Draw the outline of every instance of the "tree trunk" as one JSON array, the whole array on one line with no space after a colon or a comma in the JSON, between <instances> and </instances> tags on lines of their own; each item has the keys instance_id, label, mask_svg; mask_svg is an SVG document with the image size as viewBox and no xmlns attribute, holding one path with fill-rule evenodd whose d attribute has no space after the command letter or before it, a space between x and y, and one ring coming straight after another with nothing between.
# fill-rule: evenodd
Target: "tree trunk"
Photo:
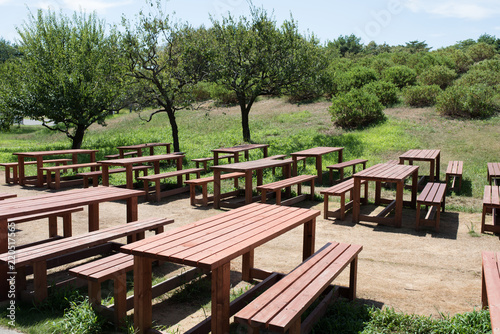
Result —
<instances>
[{"instance_id":1,"label":"tree trunk","mask_svg":"<svg viewBox=\"0 0 500 334\"><path fill-rule=\"evenodd\" d=\"M172 110L167 110L167 112L172 130L172 134L173 142L174 152L180 152L180 147L178 135L178 128L175 117L175 112Z\"/></svg>"},{"instance_id":2,"label":"tree trunk","mask_svg":"<svg viewBox=\"0 0 500 334\"><path fill-rule=\"evenodd\" d=\"M82 144L84 135L86 130L84 126L78 125L75 131L75 133L72 139L72 149L80 149Z\"/></svg>"},{"instance_id":3,"label":"tree trunk","mask_svg":"<svg viewBox=\"0 0 500 334\"><path fill-rule=\"evenodd\" d=\"M242 128L243 140L246 142L250 142L251 138L249 126L249 110L244 109L246 110L241 110L242 122Z\"/></svg>"}]
</instances>

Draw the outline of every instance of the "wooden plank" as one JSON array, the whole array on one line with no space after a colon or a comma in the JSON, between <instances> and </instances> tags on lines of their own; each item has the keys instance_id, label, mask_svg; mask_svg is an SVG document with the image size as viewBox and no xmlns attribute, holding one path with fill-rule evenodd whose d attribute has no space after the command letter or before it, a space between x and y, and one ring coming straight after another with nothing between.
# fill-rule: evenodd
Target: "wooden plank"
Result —
<instances>
[{"instance_id":1,"label":"wooden plank","mask_svg":"<svg viewBox=\"0 0 500 334\"><path fill-rule=\"evenodd\" d=\"M483 284L485 284L486 294L487 292L488 305L490 313L492 328L492 333L496 334L500 333L500 278L498 264L498 253L488 252L482 251L482 262Z\"/></svg>"}]
</instances>

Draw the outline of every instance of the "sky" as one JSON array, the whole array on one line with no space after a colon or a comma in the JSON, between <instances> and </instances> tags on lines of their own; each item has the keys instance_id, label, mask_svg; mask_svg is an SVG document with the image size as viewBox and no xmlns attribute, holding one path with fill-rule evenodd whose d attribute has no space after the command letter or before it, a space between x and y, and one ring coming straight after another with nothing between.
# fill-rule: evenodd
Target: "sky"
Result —
<instances>
[{"instance_id":1,"label":"sky","mask_svg":"<svg viewBox=\"0 0 500 334\"><path fill-rule=\"evenodd\" d=\"M291 17L297 22L300 32L306 35L314 34L322 44L335 39L342 35L356 35L364 45L374 40L377 44L402 45L410 41L424 41L434 50L451 45L466 39L476 39L484 33L500 38L500 0L477 0L473 1L457 0L322 0L271 0L265 1L253 0L253 6L265 8L268 13L272 13L279 24ZM133 20L141 9L149 10L145 0L0 0L0 37L14 43L19 39L16 28L21 28L28 20L30 13L36 14L37 9L49 9L70 15L75 11L94 12L108 24L120 24L123 15L128 19ZM174 14L175 19L186 21L195 27L202 25L209 27L211 23L210 16L218 20L230 13L233 17L249 16L248 0L162 0L162 5L166 13Z\"/></svg>"}]
</instances>

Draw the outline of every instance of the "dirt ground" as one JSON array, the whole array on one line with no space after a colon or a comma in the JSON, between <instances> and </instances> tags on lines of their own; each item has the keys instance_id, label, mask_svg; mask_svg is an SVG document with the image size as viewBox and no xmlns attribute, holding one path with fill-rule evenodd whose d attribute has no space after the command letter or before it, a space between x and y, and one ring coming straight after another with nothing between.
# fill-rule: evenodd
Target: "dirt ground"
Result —
<instances>
[{"instance_id":1,"label":"dirt ground","mask_svg":"<svg viewBox=\"0 0 500 334\"><path fill-rule=\"evenodd\" d=\"M440 313L452 315L480 308L481 300L481 250L500 251L500 240L491 234L471 236L470 230L480 231L481 215L448 211L442 214L440 232L436 234L432 227L416 232L415 227L415 210L404 208L403 227L395 228L369 223L352 224L350 214L342 221L322 219L322 213L317 220L316 235L316 250L330 240L363 245L358 267L358 298L378 306L391 307L397 311L439 317ZM257 267L273 271L288 272L301 262L302 229L296 229L258 248L255 253L255 263ZM139 219L154 217L166 217L175 219L175 224L167 226L167 230L217 214L218 210L189 206L188 193L163 199L159 204L139 201ZM153 312L155 324L183 332L202 320L210 313L210 309L201 309L200 304L208 301L195 301L181 305L171 305L166 301L156 301ZM113 202L100 205L100 228L124 223L126 214L124 202ZM45 238L48 233L47 222L43 220L18 225L17 241L19 245ZM0 172L0 192L14 193L21 197L39 195L49 190L7 185L3 183L4 175ZM73 216L73 234L87 233L87 209ZM238 282L242 259L237 259L232 265L234 286L245 286ZM323 212L323 203L306 201L298 205ZM335 282L346 285L348 281L347 272ZM361 209L366 213L380 209L369 205ZM164 270L171 276L175 268L171 266Z\"/></svg>"}]
</instances>

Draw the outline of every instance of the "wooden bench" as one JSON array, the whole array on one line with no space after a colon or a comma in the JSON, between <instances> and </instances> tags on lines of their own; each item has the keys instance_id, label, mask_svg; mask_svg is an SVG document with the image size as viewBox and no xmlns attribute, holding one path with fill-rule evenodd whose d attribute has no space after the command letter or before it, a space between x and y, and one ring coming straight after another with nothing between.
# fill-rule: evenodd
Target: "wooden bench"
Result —
<instances>
[{"instance_id":1,"label":"wooden bench","mask_svg":"<svg viewBox=\"0 0 500 334\"><path fill-rule=\"evenodd\" d=\"M353 194L354 182L353 178L343 182L321 191L320 194L324 195L324 219L328 219L328 217L333 217L344 221L345 217L346 211L352 208L353 204ZM336 210L332 211L329 210L329 196L340 196L340 208ZM366 203L368 196L368 181L364 180L360 183L364 186L364 198L360 199L362 203ZM348 192L349 192L349 202L346 203L345 199Z\"/></svg>"},{"instance_id":2,"label":"wooden bench","mask_svg":"<svg viewBox=\"0 0 500 334\"><path fill-rule=\"evenodd\" d=\"M482 305L483 309L489 308L490 318L491 322L492 334L500 334L500 281L499 262L500 252L483 251L482 254L482 293L481 291Z\"/></svg>"},{"instance_id":3,"label":"wooden bench","mask_svg":"<svg viewBox=\"0 0 500 334\"><path fill-rule=\"evenodd\" d=\"M8 183L12 183L16 184L19 182L18 177L18 162L13 162L9 163L1 163L0 166L6 167L5 168L5 182ZM49 163L53 163L57 166L61 165L67 165L67 163L73 161L70 159L52 159L50 160L45 160L44 159L43 164ZM26 161L25 160L24 165L35 165L38 163L35 161ZM11 168L13 172L12 175L13 175L11 178L11 171L10 173Z\"/></svg>"},{"instance_id":4,"label":"wooden bench","mask_svg":"<svg viewBox=\"0 0 500 334\"><path fill-rule=\"evenodd\" d=\"M48 218L49 234L49 238L53 238L58 235L57 228L57 218L60 217L63 219L63 237L72 237L72 213L83 211L83 207L75 207L77 208L72 208L57 210L54 211L17 217L8 219L8 223L13 223L17 224L40 219Z\"/></svg>"},{"instance_id":5,"label":"wooden bench","mask_svg":"<svg viewBox=\"0 0 500 334\"><path fill-rule=\"evenodd\" d=\"M301 190L301 186L303 182L309 182L311 183L310 187L311 189L309 197L310 201L314 199L314 181L317 176L313 175L301 175L274 182L258 186L256 190L261 191L261 199L262 203L265 203L267 199L267 192L271 191L276 193L276 205L291 205L300 201L304 200L307 196L302 194ZM297 184L297 196L282 202L281 199L281 190L292 186Z\"/></svg>"},{"instance_id":6,"label":"wooden bench","mask_svg":"<svg viewBox=\"0 0 500 334\"><path fill-rule=\"evenodd\" d=\"M482 217L481 226L481 233L488 231L495 233L500 233L500 224L498 221L497 217L500 213L498 210L500 209L500 199L499 186L485 186L483 201ZM492 214L492 224L486 224L486 214Z\"/></svg>"},{"instance_id":7,"label":"wooden bench","mask_svg":"<svg viewBox=\"0 0 500 334\"><path fill-rule=\"evenodd\" d=\"M462 182L463 166L463 161L450 161L447 167L446 174L446 183L448 186L450 178L453 178L452 184L449 190L460 191ZM455 183L458 178L458 187L455 187Z\"/></svg>"},{"instance_id":8,"label":"wooden bench","mask_svg":"<svg viewBox=\"0 0 500 334\"><path fill-rule=\"evenodd\" d=\"M200 163L202 163L205 171L208 171L208 168L207 163L214 160L214 157L208 157L204 158L199 158L191 159L191 161L195 162L196 166L196 168L200 168ZM219 156L218 159L228 159L228 163L231 163L231 159L235 157L234 156L233 154L231 154L227 155Z\"/></svg>"},{"instance_id":9,"label":"wooden bench","mask_svg":"<svg viewBox=\"0 0 500 334\"><path fill-rule=\"evenodd\" d=\"M418 231L422 224L431 223L435 228L436 232L439 232L440 211L445 211L445 201L446 189L447 185L444 183L438 183L428 182L422 192L417 199L416 222L416 228ZM430 208L427 213L425 218L422 219L420 216L420 210L421 205L425 205Z\"/></svg>"},{"instance_id":10,"label":"wooden bench","mask_svg":"<svg viewBox=\"0 0 500 334\"><path fill-rule=\"evenodd\" d=\"M271 332L288 333L292 334L299 333L307 333L313 325L325 312L330 302L341 295L351 300L356 299L357 271L358 256L363 246L340 243L328 243L291 272L285 276L241 310L234 317L235 321L248 327L248 333ZM334 280L349 264L350 268L349 287L340 287L334 288L331 284ZM302 323L301 316L308 308L322 294L326 294L322 301Z\"/></svg>"},{"instance_id":11,"label":"wooden bench","mask_svg":"<svg viewBox=\"0 0 500 334\"><path fill-rule=\"evenodd\" d=\"M68 263L98 255L102 255L106 251L116 250L116 246L122 245L109 242L125 237L130 237L131 241L135 241L140 238L142 238L145 231L152 230L158 233L163 232L164 225L173 223L173 219L159 218L151 218L143 221L136 221L118 225L95 231L31 246L26 248L16 249L16 255L15 268L17 272L16 281L16 292L20 292L26 289L26 278L28 266L33 268L34 281L33 282L35 300L40 301L46 298L48 294L47 283L47 269L64 265ZM7 252L0 255L0 263L7 264L10 260L11 254Z\"/></svg>"},{"instance_id":12,"label":"wooden bench","mask_svg":"<svg viewBox=\"0 0 500 334\"><path fill-rule=\"evenodd\" d=\"M117 159L121 158L120 155L121 154L110 154L112 155L107 155L103 157L106 159ZM133 151L129 152L124 152L122 157L133 156L137 155L137 152Z\"/></svg>"},{"instance_id":13,"label":"wooden bench","mask_svg":"<svg viewBox=\"0 0 500 334\"><path fill-rule=\"evenodd\" d=\"M144 188L146 195L146 199L149 200L150 199L149 186L149 182L155 182L155 198L158 203L161 199L163 197L169 196L189 191L189 186L181 187L161 192L161 180L166 178L175 177L182 177L182 175L186 175L186 180L189 180L189 175L194 173L198 179L200 176L200 172L204 170L201 168L193 168L189 169L183 169L170 172L155 174L136 178L140 180L144 181Z\"/></svg>"},{"instance_id":14,"label":"wooden bench","mask_svg":"<svg viewBox=\"0 0 500 334\"><path fill-rule=\"evenodd\" d=\"M189 185L190 189L190 203L193 207L196 204L200 204L203 206L207 206L209 201L213 201L213 196L208 196L208 184L214 182L214 176L199 178L190 180L186 180L184 183ZM221 174L221 180L234 179L234 188L238 188L238 178L246 176L245 174L240 172L235 172L233 173ZM234 191L228 192L221 194L221 199L240 194L239 193L239 189ZM196 186L202 186L202 199L196 199Z\"/></svg>"},{"instance_id":15,"label":"wooden bench","mask_svg":"<svg viewBox=\"0 0 500 334\"><path fill-rule=\"evenodd\" d=\"M327 167L329 170L329 176L330 184L333 185L333 171L336 170L339 172L339 179L336 181L340 182L344 181L344 168L351 167L352 165L352 174L355 174L356 170L356 165L361 164L363 165L362 169L366 169L366 162L369 160L363 159L355 159L353 160L347 161L328 166Z\"/></svg>"},{"instance_id":16,"label":"wooden bench","mask_svg":"<svg viewBox=\"0 0 500 334\"><path fill-rule=\"evenodd\" d=\"M89 188L89 179L92 179L92 183L93 187L97 187L99 184L99 177L102 176L102 170L94 171L78 173L77 172L77 176L81 176L83 179L83 184L84 188ZM148 169L153 168L152 166L146 165L139 165L131 167L134 171L136 180L139 176L139 172L142 171L144 176L148 176ZM107 170L109 174L120 173L125 172L127 168L111 168Z\"/></svg>"},{"instance_id":17,"label":"wooden bench","mask_svg":"<svg viewBox=\"0 0 500 334\"><path fill-rule=\"evenodd\" d=\"M92 171L94 171L100 168L101 164L97 162L91 162L87 163L76 164L59 166L44 167L40 169L46 172L46 180L48 188L56 189L60 189L61 182L61 178L60 174L62 170L71 169L77 170L75 169L90 167ZM55 174L54 179L54 184L52 181L52 171ZM75 180L75 182L79 183L83 180Z\"/></svg>"},{"instance_id":18,"label":"wooden bench","mask_svg":"<svg viewBox=\"0 0 500 334\"><path fill-rule=\"evenodd\" d=\"M14 198L18 196L15 194L4 193L0 193L0 200L4 200L10 198Z\"/></svg>"}]
</instances>

